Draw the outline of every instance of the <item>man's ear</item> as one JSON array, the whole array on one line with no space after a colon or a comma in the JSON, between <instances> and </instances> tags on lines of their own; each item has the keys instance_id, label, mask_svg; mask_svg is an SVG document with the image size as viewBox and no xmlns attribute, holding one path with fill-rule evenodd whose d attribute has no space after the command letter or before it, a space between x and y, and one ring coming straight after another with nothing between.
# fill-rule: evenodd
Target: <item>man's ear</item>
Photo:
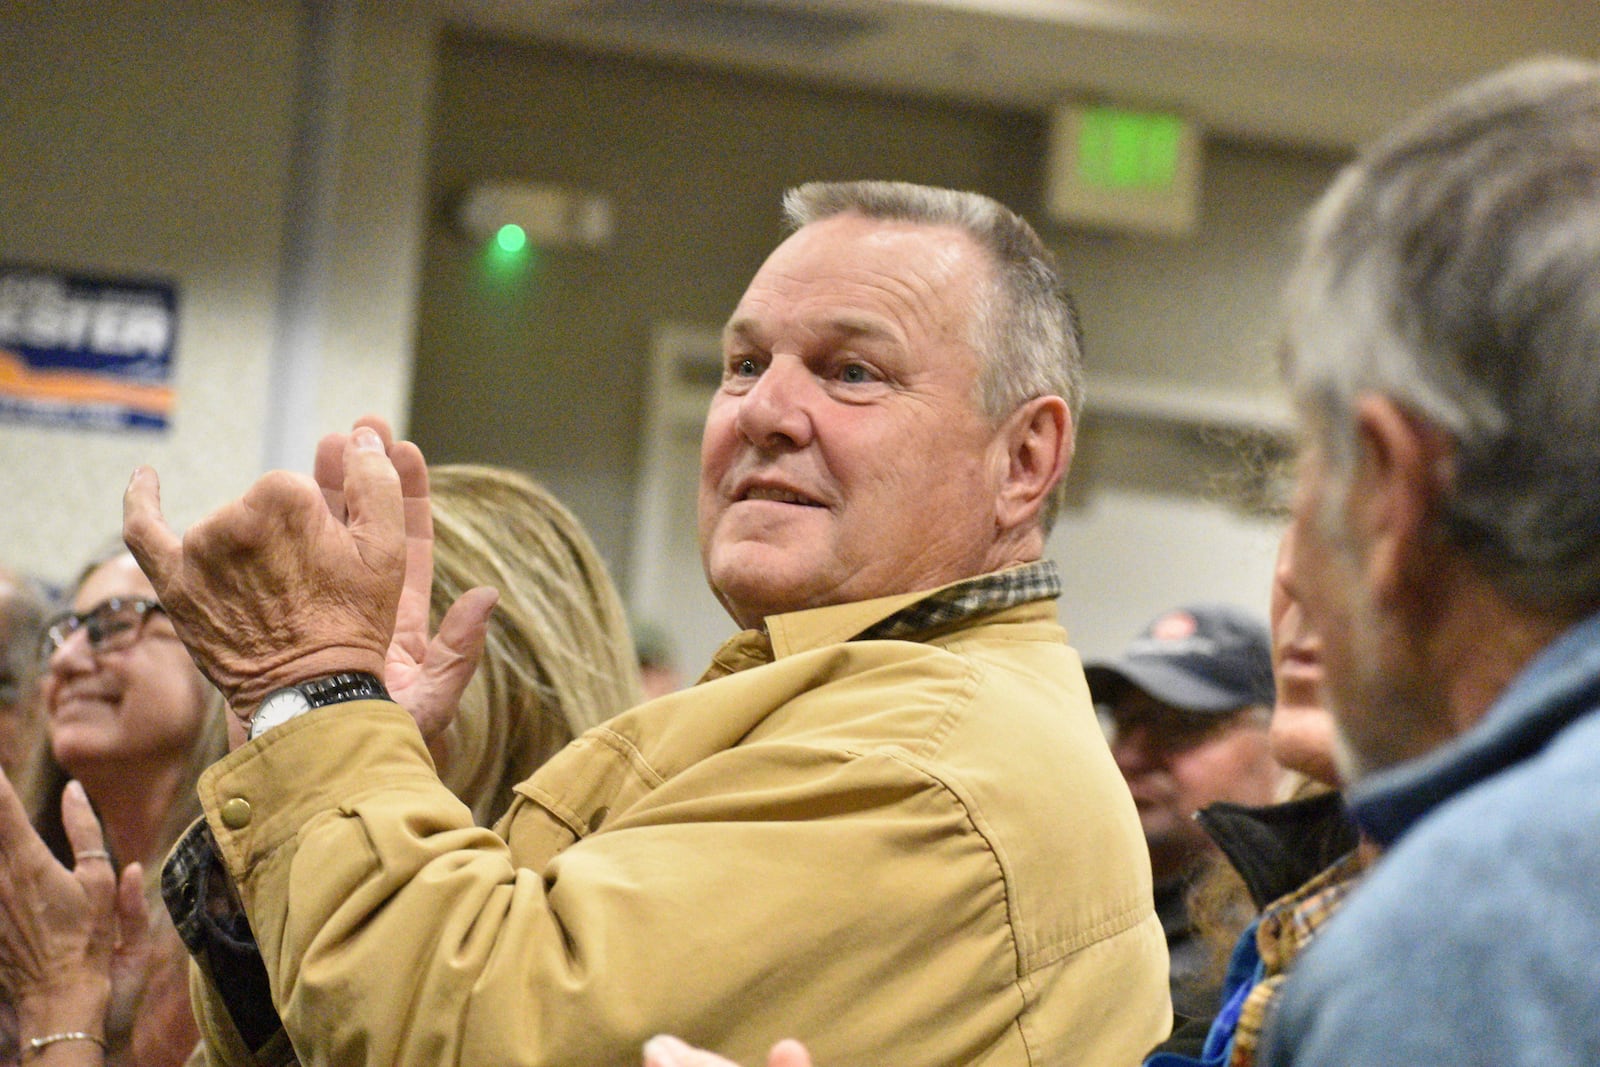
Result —
<instances>
[{"instance_id":1,"label":"man's ear","mask_svg":"<svg viewBox=\"0 0 1600 1067\"><path fill-rule=\"evenodd\" d=\"M1014 530L1036 519L1050 492L1066 473L1074 451L1072 418L1064 400L1057 396L1042 396L1028 401L1006 418L996 442L1004 448L1002 472L996 502L996 523L1002 531Z\"/></svg>"},{"instance_id":2,"label":"man's ear","mask_svg":"<svg viewBox=\"0 0 1600 1067\"><path fill-rule=\"evenodd\" d=\"M1363 562L1371 590L1380 598L1391 601L1432 582L1426 577L1439 561L1440 548L1434 524L1454 443L1448 434L1384 396L1368 395L1357 399L1355 414L1359 447L1359 466L1347 500L1350 528L1364 545Z\"/></svg>"}]
</instances>

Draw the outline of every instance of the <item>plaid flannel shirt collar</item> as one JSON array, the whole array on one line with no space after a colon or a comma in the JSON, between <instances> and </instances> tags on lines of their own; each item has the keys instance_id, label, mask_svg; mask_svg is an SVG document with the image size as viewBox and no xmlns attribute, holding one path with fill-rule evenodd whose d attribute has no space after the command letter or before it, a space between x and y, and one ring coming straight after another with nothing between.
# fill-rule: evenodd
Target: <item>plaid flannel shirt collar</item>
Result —
<instances>
[{"instance_id":1,"label":"plaid flannel shirt collar","mask_svg":"<svg viewBox=\"0 0 1600 1067\"><path fill-rule=\"evenodd\" d=\"M1274 902L1265 909L1256 931L1257 946L1262 964L1263 979L1250 990L1241 1006L1228 1060L1228 1067L1255 1067L1260 1040L1271 1006L1279 993L1293 963L1347 898L1369 865L1369 859L1361 849L1352 850L1298 890Z\"/></svg>"},{"instance_id":2,"label":"plaid flannel shirt collar","mask_svg":"<svg viewBox=\"0 0 1600 1067\"><path fill-rule=\"evenodd\" d=\"M1054 561L1043 560L965 580L942 588L861 631L852 640L913 640L921 635L984 615L991 614L1028 602L1059 597L1062 589L1059 571Z\"/></svg>"},{"instance_id":3,"label":"plaid flannel shirt collar","mask_svg":"<svg viewBox=\"0 0 1600 1067\"><path fill-rule=\"evenodd\" d=\"M1258 946L1268 975L1286 971L1291 961L1299 955L1340 905L1366 866L1365 854L1357 848L1345 855L1301 888L1267 907L1263 912L1258 934Z\"/></svg>"},{"instance_id":4,"label":"plaid flannel shirt collar","mask_svg":"<svg viewBox=\"0 0 1600 1067\"><path fill-rule=\"evenodd\" d=\"M719 648L701 683L772 662L787 655L848 641L871 640L922 640L943 628L1035 601L1056 598L1062 593L1059 571L1053 561L1042 560L961 580L940 588L769 616L763 629L742 631Z\"/></svg>"}]
</instances>

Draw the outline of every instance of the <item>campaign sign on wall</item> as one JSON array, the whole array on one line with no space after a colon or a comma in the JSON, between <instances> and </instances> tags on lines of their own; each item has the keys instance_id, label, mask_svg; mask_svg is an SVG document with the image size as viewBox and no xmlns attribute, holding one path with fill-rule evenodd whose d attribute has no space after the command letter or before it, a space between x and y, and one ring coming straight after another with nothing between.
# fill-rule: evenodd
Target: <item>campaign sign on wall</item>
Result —
<instances>
[{"instance_id":1,"label":"campaign sign on wall","mask_svg":"<svg viewBox=\"0 0 1600 1067\"><path fill-rule=\"evenodd\" d=\"M52 269L0 264L0 420L103 430L158 430L167 427L174 399L171 377L177 310L176 287L159 281L116 279L66 273Z\"/></svg>"}]
</instances>

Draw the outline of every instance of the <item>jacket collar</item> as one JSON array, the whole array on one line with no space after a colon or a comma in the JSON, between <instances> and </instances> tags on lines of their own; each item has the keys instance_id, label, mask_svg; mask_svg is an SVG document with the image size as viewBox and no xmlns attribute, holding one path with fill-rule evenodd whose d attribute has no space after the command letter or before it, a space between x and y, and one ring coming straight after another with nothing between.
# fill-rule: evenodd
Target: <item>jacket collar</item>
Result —
<instances>
[{"instance_id":1,"label":"jacket collar","mask_svg":"<svg viewBox=\"0 0 1600 1067\"><path fill-rule=\"evenodd\" d=\"M1042 560L953 582L938 588L770 616L764 619L764 630L745 630L721 646L701 682L806 651L856 639L918 639L981 616L1024 604L1059 597L1061 589L1059 572L1054 561Z\"/></svg>"},{"instance_id":2,"label":"jacket collar","mask_svg":"<svg viewBox=\"0 0 1600 1067\"><path fill-rule=\"evenodd\" d=\"M1279 804L1255 807L1218 801L1200 810L1195 818L1241 876L1258 910L1300 887L1358 845L1358 835L1337 792L1326 792Z\"/></svg>"}]
</instances>

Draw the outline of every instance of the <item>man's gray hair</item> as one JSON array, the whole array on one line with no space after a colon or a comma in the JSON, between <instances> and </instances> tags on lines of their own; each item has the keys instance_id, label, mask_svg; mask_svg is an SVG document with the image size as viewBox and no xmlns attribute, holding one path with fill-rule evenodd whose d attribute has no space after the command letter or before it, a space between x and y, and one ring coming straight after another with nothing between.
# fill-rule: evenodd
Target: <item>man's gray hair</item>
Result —
<instances>
[{"instance_id":1,"label":"man's gray hair","mask_svg":"<svg viewBox=\"0 0 1600 1067\"><path fill-rule=\"evenodd\" d=\"M1347 485L1356 450L1354 408L1361 394L1383 394L1453 437L1455 453L1438 521L1445 536L1466 551L1504 594L1545 610L1576 611L1600 602L1600 66L1575 60L1529 62L1470 85L1368 148L1343 172L1310 216L1305 254L1288 287L1283 369L1289 388L1329 461L1335 486Z\"/></svg>"},{"instance_id":2,"label":"man's gray hair","mask_svg":"<svg viewBox=\"0 0 1600 1067\"><path fill-rule=\"evenodd\" d=\"M1041 396L1059 396L1067 403L1075 433L1083 398L1081 338L1076 309L1059 273L1054 256L1026 221L1000 203L981 194L888 181L812 182L787 191L783 204L786 219L794 229L838 215L855 214L870 218L958 228L989 254L993 263L992 284L982 291L973 315L973 346L980 356L979 403L986 416L997 423L1028 401ZM1064 478L1049 496L1040 518L1048 533L1065 493Z\"/></svg>"}]
</instances>

